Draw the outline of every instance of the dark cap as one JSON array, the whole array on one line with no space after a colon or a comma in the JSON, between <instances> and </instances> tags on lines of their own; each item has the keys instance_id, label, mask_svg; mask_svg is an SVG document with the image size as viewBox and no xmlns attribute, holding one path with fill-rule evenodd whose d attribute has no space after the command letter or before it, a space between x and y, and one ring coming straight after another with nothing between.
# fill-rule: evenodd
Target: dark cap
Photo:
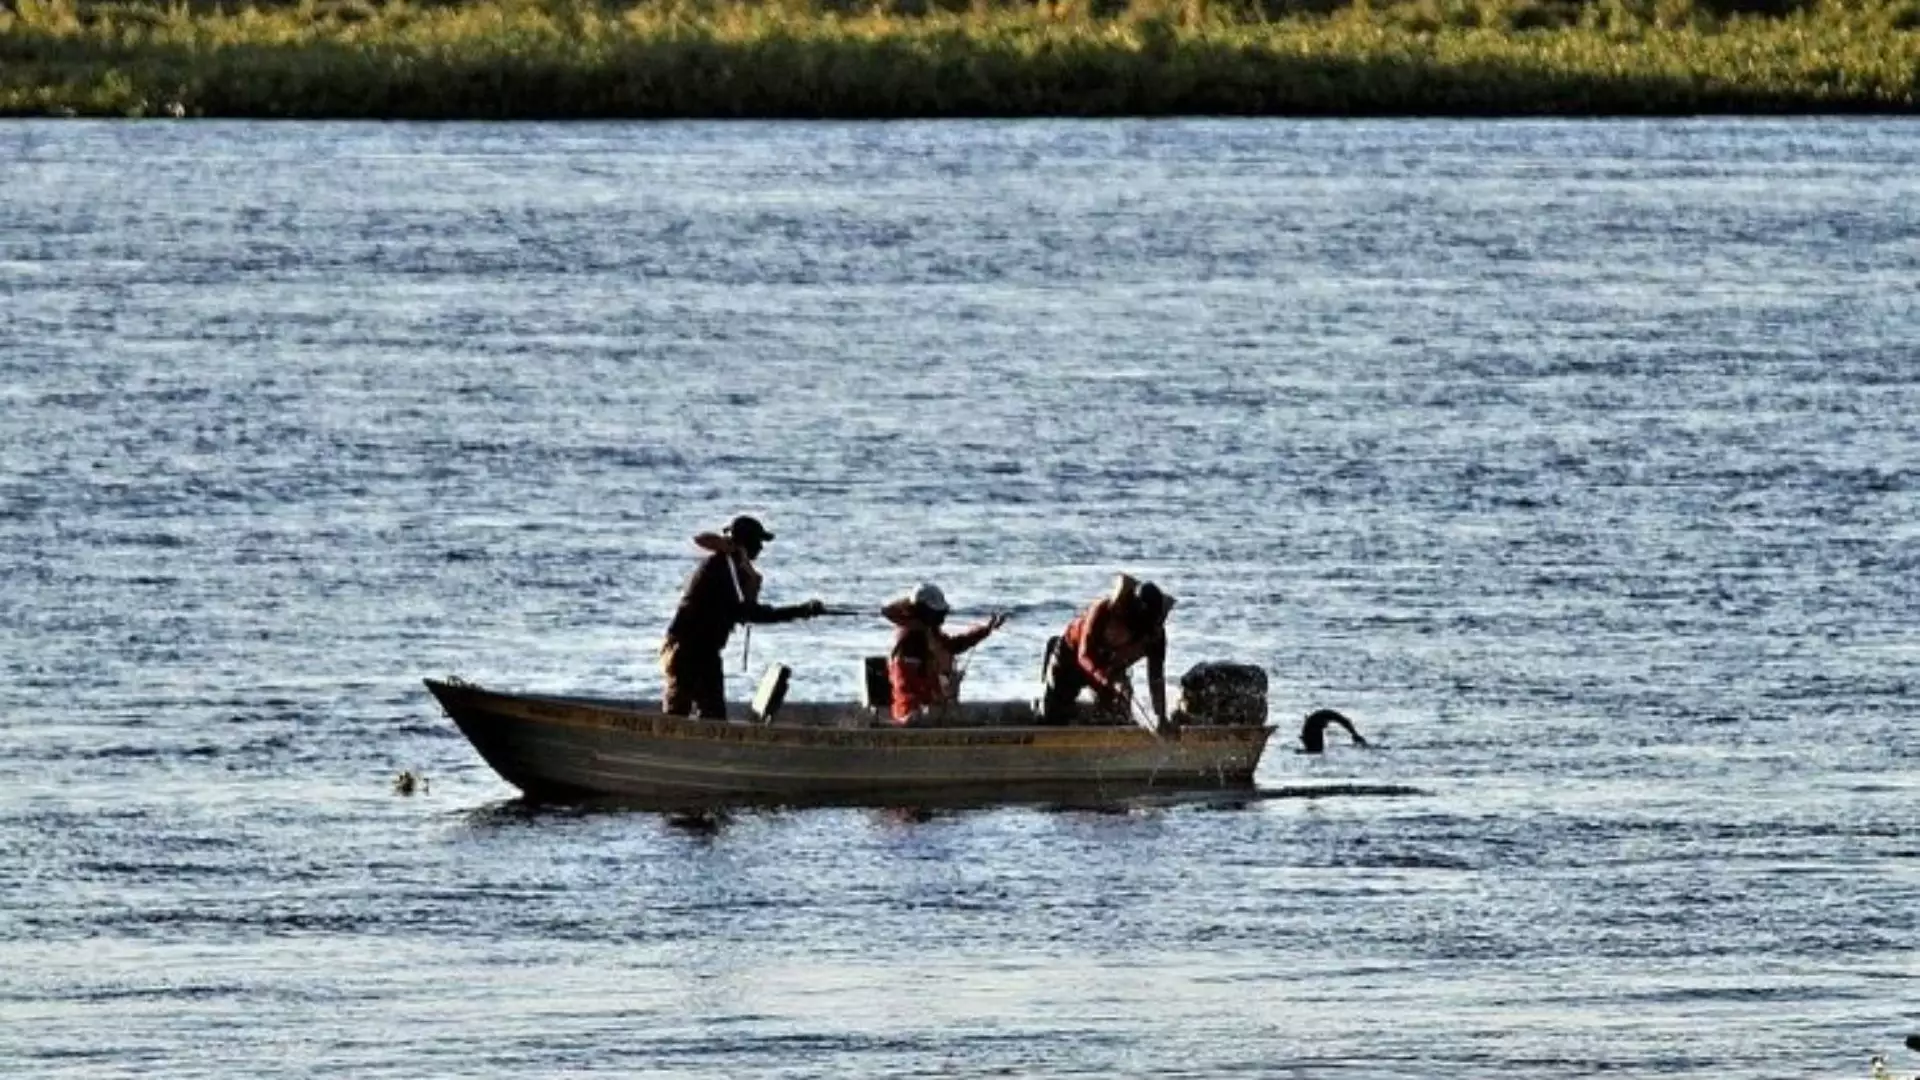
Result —
<instances>
[{"instance_id":1,"label":"dark cap","mask_svg":"<svg viewBox=\"0 0 1920 1080\"><path fill-rule=\"evenodd\" d=\"M770 541L774 539L774 534L766 529L758 519L745 515L735 517L726 527L725 534L741 543L749 543Z\"/></svg>"},{"instance_id":2,"label":"dark cap","mask_svg":"<svg viewBox=\"0 0 1920 1080\"><path fill-rule=\"evenodd\" d=\"M1140 584L1133 596L1132 609L1126 621L1138 630L1148 630L1163 625L1175 604L1175 598L1167 594L1151 581Z\"/></svg>"},{"instance_id":3,"label":"dark cap","mask_svg":"<svg viewBox=\"0 0 1920 1080\"><path fill-rule=\"evenodd\" d=\"M1156 616L1160 614L1164 604L1164 595L1161 589L1153 582L1145 582L1140 587L1136 595L1142 608Z\"/></svg>"}]
</instances>

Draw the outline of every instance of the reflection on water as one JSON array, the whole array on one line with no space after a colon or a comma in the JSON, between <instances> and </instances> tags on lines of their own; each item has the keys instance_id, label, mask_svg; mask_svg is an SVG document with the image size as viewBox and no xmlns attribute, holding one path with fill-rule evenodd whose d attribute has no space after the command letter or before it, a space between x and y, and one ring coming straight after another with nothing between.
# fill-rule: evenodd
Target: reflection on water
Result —
<instances>
[{"instance_id":1,"label":"reflection on water","mask_svg":"<svg viewBox=\"0 0 1920 1080\"><path fill-rule=\"evenodd\" d=\"M666 814L663 819L668 826L689 836L700 837L711 837L722 831L732 820L732 813L724 809L710 809L697 811L685 811Z\"/></svg>"},{"instance_id":2,"label":"reflection on water","mask_svg":"<svg viewBox=\"0 0 1920 1080\"><path fill-rule=\"evenodd\" d=\"M814 797L776 796L720 796L694 803L679 798L665 803L638 797L589 797L561 801L518 798L490 803L461 814L470 828L516 827L591 815L652 814L672 828L692 834L709 834L723 829L741 812L781 813L811 808L862 807L877 811L881 820L915 824L970 811L1019 808L1050 812L1134 813L1141 810L1178 808L1239 809L1278 799L1396 798L1426 795L1421 788L1402 784L1327 783L1217 789L1181 790L1107 783L1099 786L1042 784L976 786L833 794Z\"/></svg>"}]
</instances>

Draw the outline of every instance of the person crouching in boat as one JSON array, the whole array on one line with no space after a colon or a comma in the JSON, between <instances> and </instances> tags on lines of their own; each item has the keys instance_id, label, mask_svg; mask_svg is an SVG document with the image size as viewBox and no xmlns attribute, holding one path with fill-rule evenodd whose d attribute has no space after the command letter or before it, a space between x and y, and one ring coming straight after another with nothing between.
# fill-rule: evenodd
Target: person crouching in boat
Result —
<instances>
[{"instance_id":1,"label":"person crouching in boat","mask_svg":"<svg viewBox=\"0 0 1920 1080\"><path fill-rule=\"evenodd\" d=\"M1141 582L1121 573L1112 591L1075 616L1057 641L1049 643L1041 718L1048 724L1066 724L1074 719L1081 690L1091 688L1101 706L1130 717L1133 707L1133 689L1127 671L1142 658L1147 659L1149 691L1154 719L1163 728L1167 723L1165 678L1166 620L1176 601L1151 582Z\"/></svg>"},{"instance_id":2,"label":"person crouching in boat","mask_svg":"<svg viewBox=\"0 0 1920 1080\"><path fill-rule=\"evenodd\" d=\"M663 709L668 715L724 720L726 707L722 653L735 625L780 623L823 615L826 606L818 599L786 607L770 607L759 602L762 578L754 562L773 535L757 519L745 515L734 518L720 535L703 533L694 542L709 553L688 579L661 647L660 660L665 683Z\"/></svg>"},{"instance_id":3,"label":"person crouching in boat","mask_svg":"<svg viewBox=\"0 0 1920 1080\"><path fill-rule=\"evenodd\" d=\"M950 608L941 590L933 584L922 584L909 595L891 602L882 609L882 614L898 628L888 659L888 671L891 688L891 715L894 724L903 726L925 710L957 702L960 671L956 669L956 658L977 646L1007 621L1005 614L995 613L986 621L952 636L942 629Z\"/></svg>"}]
</instances>

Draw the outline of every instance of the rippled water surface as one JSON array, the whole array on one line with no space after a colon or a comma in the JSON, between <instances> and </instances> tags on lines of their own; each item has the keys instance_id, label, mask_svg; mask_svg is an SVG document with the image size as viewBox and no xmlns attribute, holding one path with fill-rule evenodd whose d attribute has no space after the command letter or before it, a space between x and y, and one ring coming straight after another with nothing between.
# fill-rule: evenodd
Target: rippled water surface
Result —
<instances>
[{"instance_id":1,"label":"rippled water surface","mask_svg":"<svg viewBox=\"0 0 1920 1080\"><path fill-rule=\"evenodd\" d=\"M487 126L5 123L0 137L0 1072L10 1076L976 1075L1854 1077L1920 1025L1920 733L1920 497L1920 128L1907 122L1041 123ZM702 528L755 509L781 534L766 558L769 598L867 604L928 578L964 608L1017 615L974 661L974 693L1029 695L1042 640L1123 567L1178 593L1171 666L1230 657L1268 666L1278 719L1338 706L1387 748L1298 757L1281 731L1251 798L964 810L795 809L710 819L523 808L436 710L418 679L450 672L507 688L654 695L653 648ZM884 646L883 626L841 620L760 630L752 663L792 662L797 698L851 696L858 656ZM1301 785L1409 786L1410 795L1288 797ZM425 795L394 795L397 769L429 776Z\"/></svg>"}]
</instances>

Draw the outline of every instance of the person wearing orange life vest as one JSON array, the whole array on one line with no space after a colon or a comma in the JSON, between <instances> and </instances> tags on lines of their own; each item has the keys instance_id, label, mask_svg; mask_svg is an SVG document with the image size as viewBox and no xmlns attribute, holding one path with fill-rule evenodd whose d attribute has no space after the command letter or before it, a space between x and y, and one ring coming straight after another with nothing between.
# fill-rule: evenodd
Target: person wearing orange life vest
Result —
<instances>
[{"instance_id":1,"label":"person wearing orange life vest","mask_svg":"<svg viewBox=\"0 0 1920 1080\"><path fill-rule=\"evenodd\" d=\"M891 688L891 718L896 725L906 725L920 711L957 701L958 681L955 658L980 644L1003 624L1007 616L996 613L987 620L958 634L948 635L942 628L950 609L942 591L933 584L922 584L909 595L889 603L882 610L883 615L898 627L888 659L888 671Z\"/></svg>"},{"instance_id":2,"label":"person wearing orange life vest","mask_svg":"<svg viewBox=\"0 0 1920 1080\"><path fill-rule=\"evenodd\" d=\"M1102 596L1073 618L1048 656L1042 709L1042 720L1053 725L1072 722L1081 690L1091 688L1101 706L1129 716L1133 708L1133 689L1127 673L1141 658L1147 660L1149 690L1154 720L1163 727L1168 723L1165 682L1166 620L1176 601L1151 582L1141 582L1121 573L1109 595Z\"/></svg>"},{"instance_id":3,"label":"person wearing orange life vest","mask_svg":"<svg viewBox=\"0 0 1920 1080\"><path fill-rule=\"evenodd\" d=\"M735 625L778 623L819 616L827 609L819 599L784 607L772 607L759 602L762 577L754 562L773 535L756 519L745 515L734 518L721 534L704 533L695 537L695 544L709 553L689 578L659 652L664 681L663 712L676 716L697 715L706 719L725 719L725 682L721 654Z\"/></svg>"}]
</instances>

